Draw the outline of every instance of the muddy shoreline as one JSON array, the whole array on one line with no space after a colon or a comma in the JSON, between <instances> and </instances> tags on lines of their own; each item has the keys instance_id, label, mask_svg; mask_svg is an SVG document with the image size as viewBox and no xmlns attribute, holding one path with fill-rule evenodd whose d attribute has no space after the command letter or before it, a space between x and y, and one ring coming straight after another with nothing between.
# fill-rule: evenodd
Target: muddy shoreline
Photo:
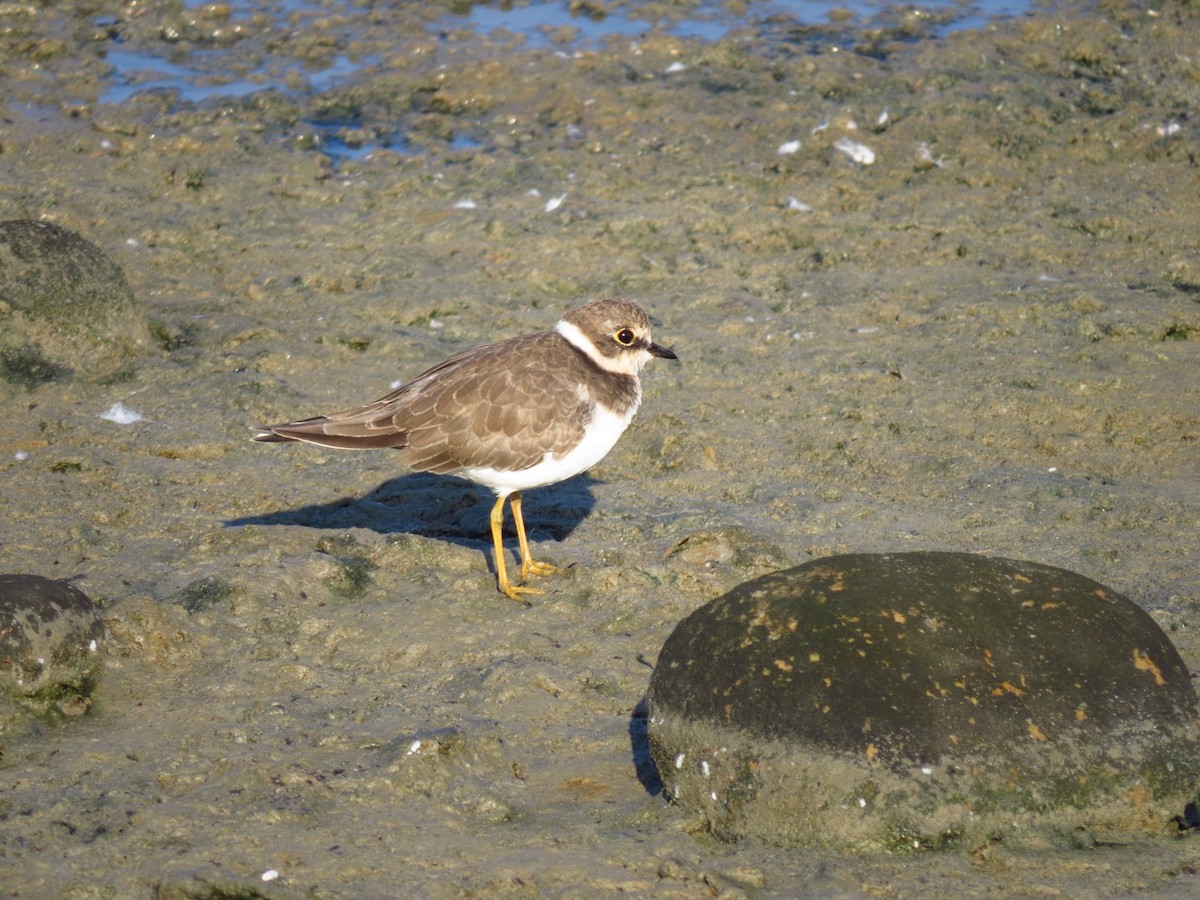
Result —
<instances>
[{"instance_id":1,"label":"muddy shoreline","mask_svg":"<svg viewBox=\"0 0 1200 900\"><path fill-rule=\"evenodd\" d=\"M1200 671L1200 415L1194 389L1200 365L1200 145L1192 112L1200 102L1199 18L1193 6L1064 8L936 40L900 28L858 35L852 46L783 28L738 32L712 43L656 32L574 54L493 37L483 58L389 10L352 22L295 20L290 29L224 8L98 4L6 9L0 219L46 219L82 233L121 265L156 335L119 378L0 385L0 570L68 579L103 605L112 636L106 672L87 716L6 733L0 770L0 881L10 897L219 896L218 889L288 896L577 896L639 891L667 896L1192 895L1200 847L1189 835L1074 851L988 845L969 852L902 856L717 844L653 793L636 712L662 641L691 610L747 578L830 553L944 549L1019 557L1075 570L1136 600L1166 629L1192 672ZM614 451L584 478L528 494L525 514L538 555L571 570L528 610L498 595L488 564L487 495L473 486L399 471L390 456L251 444L252 425L364 403L453 351L543 328L583 299L612 293L644 304L682 363L646 369L642 411ZM339 58L373 59L350 84L190 103L165 90L105 104L115 33L126 47L218 48L230 74ZM343 122L351 143L402 130L407 145L344 159L323 151L315 122ZM117 401L143 418L126 426L100 418ZM856 161L846 142L870 148L874 162Z\"/></svg>"}]
</instances>

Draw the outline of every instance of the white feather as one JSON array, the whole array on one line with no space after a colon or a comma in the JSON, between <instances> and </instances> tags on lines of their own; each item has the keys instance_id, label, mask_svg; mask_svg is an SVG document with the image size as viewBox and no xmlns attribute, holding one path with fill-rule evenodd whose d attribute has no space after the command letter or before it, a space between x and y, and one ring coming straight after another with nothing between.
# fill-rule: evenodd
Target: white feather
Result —
<instances>
[{"instance_id":1,"label":"white feather","mask_svg":"<svg viewBox=\"0 0 1200 900\"><path fill-rule=\"evenodd\" d=\"M629 425L638 407L637 402L623 415L619 415L601 405L597 405L581 442L560 456L547 452L541 461L532 467L515 471L507 471L489 467L480 467L462 470L456 474L489 487L499 496L559 482L586 471L606 456Z\"/></svg>"}]
</instances>

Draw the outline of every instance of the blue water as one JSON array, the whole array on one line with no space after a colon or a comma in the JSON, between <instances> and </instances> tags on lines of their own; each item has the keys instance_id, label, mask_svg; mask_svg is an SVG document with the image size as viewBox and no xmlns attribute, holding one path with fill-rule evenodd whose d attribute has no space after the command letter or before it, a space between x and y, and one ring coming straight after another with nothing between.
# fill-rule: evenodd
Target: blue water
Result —
<instances>
[{"instance_id":1,"label":"blue water","mask_svg":"<svg viewBox=\"0 0 1200 900\"><path fill-rule=\"evenodd\" d=\"M770 16L777 27L780 19L802 26L828 25L836 14L841 29L898 21L912 6L868 0L768 0L746 3L744 15L732 15L720 0L703 0L685 20L661 22L639 16L638 3L625 5L600 19L571 12L567 0L535 0L506 10L492 5L474 4L465 16L448 13L428 28L431 35L461 47L472 32L482 36L518 35L528 47L551 47L565 53L594 47L612 39L637 40L655 28L679 37L715 42L734 30L759 27ZM182 102L198 104L213 98L234 98L265 90L323 92L344 83L363 68L379 62L372 58L353 60L340 55L322 70L278 60L243 77L230 77L223 63L223 49L186 49L177 44L169 46L172 62L153 54L114 48L105 57L112 67L112 82L99 98L102 103L122 103L140 92L171 91ZM1029 12L1035 0L980 0L974 3L934 0L920 4L921 9L938 15L927 33L938 38L959 30L983 27L992 19L1019 16ZM362 21L362 27L369 27L356 0L341 0L341 4L301 0L231 0L234 21L241 16L263 13L283 22L298 11L324 15L342 14L348 22ZM400 132L381 143L349 144L341 137L353 123L311 123L321 137L322 151L339 159L362 157L382 145L399 152L410 152ZM195 7L208 0L187 0L185 6ZM470 138L462 136L460 146L470 146ZM100 26L111 20L96 18Z\"/></svg>"},{"instance_id":2,"label":"blue water","mask_svg":"<svg viewBox=\"0 0 1200 900\"><path fill-rule=\"evenodd\" d=\"M861 25L895 16L907 6L868 0L776 0L747 4L745 16L734 16L716 0L701 3L690 18L671 23L660 23L628 14L637 10L636 4L621 8L599 20L571 12L565 0L537 0L506 10L495 6L475 4L467 15L448 14L430 28L433 35L453 29L457 40L464 30L487 36L502 32L521 36L528 47L553 46L566 51L585 48L615 37L637 39L656 26L675 36L715 41L734 30L773 15L785 15L798 25L828 24L831 14L853 13L851 24ZM337 85L373 60L352 61L340 56L325 70L305 71L298 66L272 72L257 72L241 80L210 76L205 70L222 50L193 50L190 57L209 65L192 67L184 63L170 62L151 54L114 50L106 55L113 68L113 83L99 98L103 103L121 103L140 91L170 90L185 102L199 103L213 97L236 97L271 88L288 91L298 72L310 91L321 92ZM934 36L943 36L953 31L981 27L993 18L1018 16L1031 10L1033 0L983 0L971 3L934 0L920 5L931 12L953 12L952 20L933 29ZM326 15L337 12L330 4L306 3L300 0L232 0L235 15L263 11L282 20L297 10L321 8ZM353 21L358 9L353 0L345 0L345 16ZM560 42L566 27L575 31L569 43ZM207 0L189 0L185 6L197 6ZM173 47L177 59L179 46Z\"/></svg>"},{"instance_id":3,"label":"blue water","mask_svg":"<svg viewBox=\"0 0 1200 900\"><path fill-rule=\"evenodd\" d=\"M477 4L466 17L452 17L484 34L505 31L523 36L528 46L546 46L553 43L550 35L560 28L571 27L579 31L571 47L589 46L611 36L636 38L658 23L627 15L621 7L600 20L572 13L562 0L537 0L526 5L507 10ZM798 25L818 25L830 23L833 13L844 18L847 11L853 15L848 24L861 25L892 16L913 5L871 0L779 0L748 4L746 17L733 16L715 0L701 4L692 18L665 25L667 34L710 41L719 40L733 29L770 16L787 15ZM1015 17L1031 10L1032 0L985 0L970 3L935 0L915 5L930 12L955 12L952 22L933 28L934 36L942 37L954 31L981 27L996 17Z\"/></svg>"}]
</instances>

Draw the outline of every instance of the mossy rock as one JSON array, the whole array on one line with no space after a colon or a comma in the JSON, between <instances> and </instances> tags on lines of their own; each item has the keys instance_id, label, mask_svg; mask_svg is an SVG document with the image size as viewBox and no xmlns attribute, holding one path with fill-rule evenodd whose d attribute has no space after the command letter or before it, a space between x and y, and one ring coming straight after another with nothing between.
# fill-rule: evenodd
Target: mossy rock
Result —
<instances>
[{"instance_id":1,"label":"mossy rock","mask_svg":"<svg viewBox=\"0 0 1200 900\"><path fill-rule=\"evenodd\" d=\"M31 574L2 574L0 578L0 703L4 708L0 716L0 732L7 722L18 721L22 710L28 713L76 716L85 713L91 704L91 694L103 670L103 651L107 633L100 611L84 593L67 583Z\"/></svg>"},{"instance_id":2,"label":"mossy rock","mask_svg":"<svg viewBox=\"0 0 1200 900\"><path fill-rule=\"evenodd\" d=\"M1106 836L1171 831L1200 788L1200 719L1187 668L1166 636L1142 609L1113 590L1075 573L1045 565L957 553L927 552L833 556L744 583L681 621L662 649L648 694L650 748L669 795L700 815L706 827L729 840L752 834L778 844L927 850L999 839L1078 845L1079 830Z\"/></svg>"},{"instance_id":3,"label":"mossy rock","mask_svg":"<svg viewBox=\"0 0 1200 900\"><path fill-rule=\"evenodd\" d=\"M25 220L0 221L0 379L29 388L44 382L79 374L89 378L105 378L130 364L131 359L152 346L148 322L119 266L94 245L75 232L51 223Z\"/></svg>"}]
</instances>

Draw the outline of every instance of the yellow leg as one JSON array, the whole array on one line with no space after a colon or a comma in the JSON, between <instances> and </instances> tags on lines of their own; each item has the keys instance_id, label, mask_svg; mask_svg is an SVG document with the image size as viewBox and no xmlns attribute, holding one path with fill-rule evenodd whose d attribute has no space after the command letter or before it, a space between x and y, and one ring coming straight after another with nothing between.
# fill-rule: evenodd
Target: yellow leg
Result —
<instances>
[{"instance_id":1,"label":"yellow leg","mask_svg":"<svg viewBox=\"0 0 1200 900\"><path fill-rule=\"evenodd\" d=\"M535 589L510 583L507 575L502 533L503 521L503 509L506 497L500 496L491 510L490 520L495 552L495 561L499 590L511 599L529 606L529 602L520 595L526 593L540 594L545 592ZM514 499L514 517L519 524L519 540L527 553L523 523L518 516L519 502Z\"/></svg>"},{"instance_id":2,"label":"yellow leg","mask_svg":"<svg viewBox=\"0 0 1200 900\"><path fill-rule=\"evenodd\" d=\"M520 492L516 492L511 495L511 505L519 542L522 561L521 572L522 582L531 574L544 577L561 571L552 564L533 560L528 544L522 510L522 496Z\"/></svg>"}]
</instances>

